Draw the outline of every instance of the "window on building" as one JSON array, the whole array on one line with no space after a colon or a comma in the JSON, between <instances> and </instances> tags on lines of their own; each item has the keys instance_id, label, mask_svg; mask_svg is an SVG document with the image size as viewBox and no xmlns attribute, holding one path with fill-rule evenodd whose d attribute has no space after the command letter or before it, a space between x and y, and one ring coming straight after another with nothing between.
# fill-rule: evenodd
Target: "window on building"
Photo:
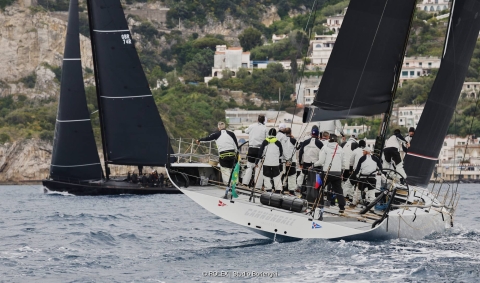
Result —
<instances>
[{"instance_id":1,"label":"window on building","mask_svg":"<svg viewBox=\"0 0 480 283\"><path fill-rule=\"evenodd\" d=\"M428 66L431 67L432 65L431 61L430 63L429 61Z\"/></svg>"},{"instance_id":2,"label":"window on building","mask_svg":"<svg viewBox=\"0 0 480 283\"><path fill-rule=\"evenodd\" d=\"M447 143L445 142L442 144L445 146L447 146Z\"/></svg>"},{"instance_id":3,"label":"window on building","mask_svg":"<svg viewBox=\"0 0 480 283\"><path fill-rule=\"evenodd\" d=\"M407 77L408 75L408 71L402 71L402 75L403 77Z\"/></svg>"},{"instance_id":4,"label":"window on building","mask_svg":"<svg viewBox=\"0 0 480 283\"><path fill-rule=\"evenodd\" d=\"M467 85L467 88L470 88L470 85Z\"/></svg>"},{"instance_id":5,"label":"window on building","mask_svg":"<svg viewBox=\"0 0 480 283\"><path fill-rule=\"evenodd\" d=\"M353 129L353 133L357 133L356 129Z\"/></svg>"},{"instance_id":6,"label":"window on building","mask_svg":"<svg viewBox=\"0 0 480 283\"><path fill-rule=\"evenodd\" d=\"M410 111L410 115L413 115L412 112L413 111Z\"/></svg>"},{"instance_id":7,"label":"window on building","mask_svg":"<svg viewBox=\"0 0 480 283\"><path fill-rule=\"evenodd\" d=\"M420 71L417 71L417 76L420 76L421 75Z\"/></svg>"},{"instance_id":8,"label":"window on building","mask_svg":"<svg viewBox=\"0 0 480 283\"><path fill-rule=\"evenodd\" d=\"M428 11L428 10L427 6L424 6L424 11Z\"/></svg>"},{"instance_id":9,"label":"window on building","mask_svg":"<svg viewBox=\"0 0 480 283\"><path fill-rule=\"evenodd\" d=\"M347 134L350 134L350 129L347 129Z\"/></svg>"},{"instance_id":10,"label":"window on building","mask_svg":"<svg viewBox=\"0 0 480 283\"><path fill-rule=\"evenodd\" d=\"M403 122L403 119L400 119L400 122Z\"/></svg>"},{"instance_id":11,"label":"window on building","mask_svg":"<svg viewBox=\"0 0 480 283\"><path fill-rule=\"evenodd\" d=\"M430 8L430 11L434 11L434 7L432 5Z\"/></svg>"},{"instance_id":12,"label":"window on building","mask_svg":"<svg viewBox=\"0 0 480 283\"><path fill-rule=\"evenodd\" d=\"M317 44L316 47L317 48L321 48L321 44Z\"/></svg>"},{"instance_id":13,"label":"window on building","mask_svg":"<svg viewBox=\"0 0 480 283\"><path fill-rule=\"evenodd\" d=\"M406 66L409 66L409 63L407 61Z\"/></svg>"},{"instance_id":14,"label":"window on building","mask_svg":"<svg viewBox=\"0 0 480 283\"><path fill-rule=\"evenodd\" d=\"M410 71L410 76L413 77L415 73L414 71Z\"/></svg>"},{"instance_id":15,"label":"window on building","mask_svg":"<svg viewBox=\"0 0 480 283\"><path fill-rule=\"evenodd\" d=\"M419 62L419 66L422 66L422 62Z\"/></svg>"}]
</instances>

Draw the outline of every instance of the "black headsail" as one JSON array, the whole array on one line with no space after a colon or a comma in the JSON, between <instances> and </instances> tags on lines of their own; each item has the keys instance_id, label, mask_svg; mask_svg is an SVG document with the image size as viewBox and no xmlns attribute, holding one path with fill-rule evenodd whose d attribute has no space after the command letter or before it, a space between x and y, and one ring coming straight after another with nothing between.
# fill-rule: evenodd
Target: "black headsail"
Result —
<instances>
[{"instance_id":1,"label":"black headsail","mask_svg":"<svg viewBox=\"0 0 480 283\"><path fill-rule=\"evenodd\" d=\"M451 13L441 65L425 106L410 147L404 161L408 183L421 186L427 185L431 177L446 134L455 109L476 43L480 28L480 0L457 0L452 3Z\"/></svg>"},{"instance_id":2,"label":"black headsail","mask_svg":"<svg viewBox=\"0 0 480 283\"><path fill-rule=\"evenodd\" d=\"M168 137L156 106L145 75L142 68L121 4L120 0L87 0L88 6L90 29L96 80L97 94L101 119L104 153L106 163L128 165L163 165L167 164Z\"/></svg>"},{"instance_id":3,"label":"black headsail","mask_svg":"<svg viewBox=\"0 0 480 283\"><path fill-rule=\"evenodd\" d=\"M312 116L312 109L306 109L303 122L312 121L320 121L346 118L360 116L368 116L389 112L392 99L392 93L396 85L401 68L411 23L416 6L416 0L351 0L340 31L315 98L313 105L317 107Z\"/></svg>"},{"instance_id":4,"label":"black headsail","mask_svg":"<svg viewBox=\"0 0 480 283\"><path fill-rule=\"evenodd\" d=\"M62 71L62 76L56 124L52 158L50 170L50 177L53 179L63 179L68 178L72 179L87 180L102 179L102 171L90 120L90 115L87 106L82 71L80 54L78 0L71 0L69 10L69 15Z\"/></svg>"}]
</instances>

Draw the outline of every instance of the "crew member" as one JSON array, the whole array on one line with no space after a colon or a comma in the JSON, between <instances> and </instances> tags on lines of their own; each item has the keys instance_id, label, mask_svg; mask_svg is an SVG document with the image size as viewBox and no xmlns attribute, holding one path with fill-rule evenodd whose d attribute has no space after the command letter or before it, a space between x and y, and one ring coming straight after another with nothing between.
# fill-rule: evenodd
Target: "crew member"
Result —
<instances>
[{"instance_id":1,"label":"crew member","mask_svg":"<svg viewBox=\"0 0 480 283\"><path fill-rule=\"evenodd\" d=\"M276 193L281 193L281 184L280 163L280 159L283 155L283 150L281 142L277 140L276 136L277 134L276 130L273 128L268 131L268 136L263 142L261 146L259 151L259 155L256 161L257 166L260 159L263 159L263 166L264 184L267 192L270 192L272 189L272 180L273 182L273 186Z\"/></svg>"},{"instance_id":2,"label":"crew member","mask_svg":"<svg viewBox=\"0 0 480 283\"><path fill-rule=\"evenodd\" d=\"M259 154L259 150L262 143L267 137L267 129L264 124L265 122L265 115L258 115L258 122L251 125L244 132L249 135L249 146L247 156L247 168L244 176L242 182L244 185L249 186L251 182L252 178L253 169L256 163L256 159ZM263 172L262 174L263 167L255 168L255 175L252 184L255 184L255 189L261 189L263 182Z\"/></svg>"},{"instance_id":3,"label":"crew member","mask_svg":"<svg viewBox=\"0 0 480 283\"><path fill-rule=\"evenodd\" d=\"M385 145L384 152L385 161L390 165L393 159L395 170L404 178L400 178L400 182L403 183L405 182L406 174L404 170L403 162L401 158L400 151L401 147L405 144L405 147L408 149L410 145L400 133L400 129L395 129L393 135L387 140ZM389 167L391 166L384 166Z\"/></svg>"},{"instance_id":4,"label":"crew member","mask_svg":"<svg viewBox=\"0 0 480 283\"><path fill-rule=\"evenodd\" d=\"M347 179L347 183L349 181L354 190L352 197L353 200L353 198L357 192L358 190L356 177L353 174L355 168L356 168L360 158L364 156L363 149L366 148L366 144L365 140L360 140L358 143L359 147L357 147L352 153L349 162L349 172L350 176L348 181Z\"/></svg>"},{"instance_id":5,"label":"crew member","mask_svg":"<svg viewBox=\"0 0 480 283\"><path fill-rule=\"evenodd\" d=\"M314 166L321 166L325 172L326 176L326 181L323 185L325 187L331 183L331 189L335 194L338 201L339 209L339 213L344 213L346 204L341 185L342 183L342 171L347 167L345 161L344 156L344 152L341 146L334 139L330 139L327 145L324 146L320 152L318 160L314 164ZM323 197L320 202L323 203Z\"/></svg>"},{"instance_id":6,"label":"crew member","mask_svg":"<svg viewBox=\"0 0 480 283\"><path fill-rule=\"evenodd\" d=\"M357 147L358 149L358 143L355 135L351 135L350 137L345 143L342 147L344 152L345 164L349 164L352 153ZM348 180L350 176L351 172L348 170L344 170L343 177L343 181L342 185L345 198L352 198L353 196L353 187L350 181Z\"/></svg>"},{"instance_id":7,"label":"crew member","mask_svg":"<svg viewBox=\"0 0 480 283\"><path fill-rule=\"evenodd\" d=\"M229 183L231 175L232 170L236 164L237 156L238 145L236 136L233 132L225 129L225 122L218 122L218 131L213 133L207 137L196 140L197 144L204 142L215 140L218 150L219 154L220 166L222 177L223 182L226 186Z\"/></svg>"},{"instance_id":8,"label":"crew member","mask_svg":"<svg viewBox=\"0 0 480 283\"><path fill-rule=\"evenodd\" d=\"M300 167L304 175L304 179L302 181L299 185L303 185L303 181L304 183L307 178L306 184L306 188L305 197L308 201L313 202L317 197L318 192L314 190L314 186L316 179L316 171L321 171L321 168L315 168L316 170L308 170L310 169L315 169L311 168L316 161L318 161L320 151L324 145L318 138L319 133L318 128L313 128L312 126L311 138L306 140L302 143L302 147L299 153L299 159Z\"/></svg>"},{"instance_id":9,"label":"crew member","mask_svg":"<svg viewBox=\"0 0 480 283\"><path fill-rule=\"evenodd\" d=\"M294 195L296 186L296 172L295 151L296 139L292 136L291 132L291 128L286 128L285 133L287 137L286 143L281 145L283 146L285 160L286 160L284 168L284 178L287 178L287 187L290 194Z\"/></svg>"},{"instance_id":10,"label":"crew member","mask_svg":"<svg viewBox=\"0 0 480 283\"><path fill-rule=\"evenodd\" d=\"M355 207L358 203L360 199L361 195L361 191L363 192L366 188L366 201L369 203L375 200L375 191L376 177L374 173L377 169L382 170L382 165L380 159L376 156L371 154L371 149L366 146L363 150L363 156L359 160L356 168L353 174L359 180L358 185L358 189L355 191L352 203L351 203L350 207Z\"/></svg>"}]
</instances>

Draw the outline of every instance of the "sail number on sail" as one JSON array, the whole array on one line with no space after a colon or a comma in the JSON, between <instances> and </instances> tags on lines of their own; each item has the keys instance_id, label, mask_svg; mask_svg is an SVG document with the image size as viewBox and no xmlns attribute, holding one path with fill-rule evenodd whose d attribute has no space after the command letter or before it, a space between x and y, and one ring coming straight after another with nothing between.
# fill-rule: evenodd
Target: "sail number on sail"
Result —
<instances>
[{"instance_id":1,"label":"sail number on sail","mask_svg":"<svg viewBox=\"0 0 480 283\"><path fill-rule=\"evenodd\" d=\"M124 44L131 44L131 42L130 35L128 34L122 34L121 36Z\"/></svg>"}]
</instances>

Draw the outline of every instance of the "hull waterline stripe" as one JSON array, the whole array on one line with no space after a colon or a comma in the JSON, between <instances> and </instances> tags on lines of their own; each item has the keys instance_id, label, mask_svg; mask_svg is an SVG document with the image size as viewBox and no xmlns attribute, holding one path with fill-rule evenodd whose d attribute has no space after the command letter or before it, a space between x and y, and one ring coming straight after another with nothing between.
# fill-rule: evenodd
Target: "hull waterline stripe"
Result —
<instances>
[{"instance_id":1,"label":"hull waterline stripe","mask_svg":"<svg viewBox=\"0 0 480 283\"><path fill-rule=\"evenodd\" d=\"M81 60L81 58L65 58L62 60L67 61L74 61Z\"/></svg>"},{"instance_id":2,"label":"hull waterline stripe","mask_svg":"<svg viewBox=\"0 0 480 283\"><path fill-rule=\"evenodd\" d=\"M437 161L438 159L439 158L435 158L422 155L418 154L412 153L407 152L407 155L411 155L412 156L421 158L430 160Z\"/></svg>"},{"instance_id":3,"label":"hull waterline stripe","mask_svg":"<svg viewBox=\"0 0 480 283\"><path fill-rule=\"evenodd\" d=\"M61 165L57 165L51 164L51 166L58 167L82 167L87 166L100 165L100 163L92 163L94 164L89 164L75 165L65 166Z\"/></svg>"},{"instance_id":4,"label":"hull waterline stripe","mask_svg":"<svg viewBox=\"0 0 480 283\"><path fill-rule=\"evenodd\" d=\"M58 120L58 119L55 121L60 122L79 122L90 121L90 119L74 120Z\"/></svg>"},{"instance_id":5,"label":"hull waterline stripe","mask_svg":"<svg viewBox=\"0 0 480 283\"><path fill-rule=\"evenodd\" d=\"M101 96L102 98L115 99L131 98L149 97L152 96L151 94L149 95L133 96L116 97Z\"/></svg>"},{"instance_id":6,"label":"hull waterline stripe","mask_svg":"<svg viewBox=\"0 0 480 283\"><path fill-rule=\"evenodd\" d=\"M92 31L99 32L129 32L128 28L127 30L94 30Z\"/></svg>"}]
</instances>

